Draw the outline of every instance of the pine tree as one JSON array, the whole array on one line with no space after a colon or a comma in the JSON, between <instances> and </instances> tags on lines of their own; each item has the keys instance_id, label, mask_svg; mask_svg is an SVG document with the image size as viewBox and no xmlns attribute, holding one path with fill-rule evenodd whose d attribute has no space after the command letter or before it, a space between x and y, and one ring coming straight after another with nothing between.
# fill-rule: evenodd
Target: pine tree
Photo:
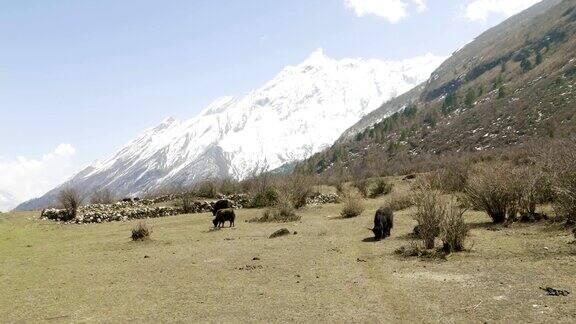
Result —
<instances>
[{"instance_id":1,"label":"pine tree","mask_svg":"<svg viewBox=\"0 0 576 324\"><path fill-rule=\"evenodd\" d=\"M501 99L506 97L506 91L504 86L501 86L498 91L498 99Z\"/></svg>"},{"instance_id":2,"label":"pine tree","mask_svg":"<svg viewBox=\"0 0 576 324\"><path fill-rule=\"evenodd\" d=\"M456 92L452 92L454 93L449 93L445 98L442 108L442 114L447 115L454 110L458 103L457 95Z\"/></svg>"},{"instance_id":3,"label":"pine tree","mask_svg":"<svg viewBox=\"0 0 576 324\"><path fill-rule=\"evenodd\" d=\"M474 106L476 95L473 89L471 88L469 88L466 94L464 104L465 102L466 107L470 108Z\"/></svg>"},{"instance_id":4,"label":"pine tree","mask_svg":"<svg viewBox=\"0 0 576 324\"><path fill-rule=\"evenodd\" d=\"M527 72L531 70L533 68L532 64L528 58L524 58L521 62L521 67L523 71L523 72Z\"/></svg>"},{"instance_id":5,"label":"pine tree","mask_svg":"<svg viewBox=\"0 0 576 324\"><path fill-rule=\"evenodd\" d=\"M539 65L543 62L543 58L541 53L542 52L538 51L536 56L536 60L535 64L538 65Z\"/></svg>"}]
</instances>

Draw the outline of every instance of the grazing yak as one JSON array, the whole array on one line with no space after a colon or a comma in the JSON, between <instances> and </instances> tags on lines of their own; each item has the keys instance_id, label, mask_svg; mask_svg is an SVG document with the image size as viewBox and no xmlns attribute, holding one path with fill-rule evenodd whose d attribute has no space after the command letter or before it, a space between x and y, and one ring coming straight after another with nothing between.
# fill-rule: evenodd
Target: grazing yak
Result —
<instances>
[{"instance_id":1,"label":"grazing yak","mask_svg":"<svg viewBox=\"0 0 576 324\"><path fill-rule=\"evenodd\" d=\"M233 208L233 204L232 201L225 199L220 200L216 201L212 207L212 212L214 216L216 216L218 211L222 209L226 209Z\"/></svg>"},{"instance_id":2,"label":"grazing yak","mask_svg":"<svg viewBox=\"0 0 576 324\"><path fill-rule=\"evenodd\" d=\"M371 229L375 235L375 239L379 241L380 240L390 236L391 229L393 228L393 210L388 207L380 207L376 212L374 219L374 228Z\"/></svg>"},{"instance_id":3,"label":"grazing yak","mask_svg":"<svg viewBox=\"0 0 576 324\"><path fill-rule=\"evenodd\" d=\"M213 221L214 227L224 227L226 221L230 221L230 227L234 227L235 216L235 212L232 208L229 208L225 209L221 209L217 211L215 217Z\"/></svg>"}]
</instances>

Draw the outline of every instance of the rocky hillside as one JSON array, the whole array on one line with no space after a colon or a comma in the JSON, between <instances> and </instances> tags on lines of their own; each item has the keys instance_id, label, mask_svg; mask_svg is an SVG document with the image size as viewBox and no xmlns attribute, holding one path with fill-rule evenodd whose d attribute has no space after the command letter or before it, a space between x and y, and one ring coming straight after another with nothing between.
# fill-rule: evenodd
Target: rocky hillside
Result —
<instances>
[{"instance_id":1,"label":"rocky hillside","mask_svg":"<svg viewBox=\"0 0 576 324\"><path fill-rule=\"evenodd\" d=\"M443 59L429 54L416 58L398 62L390 62L366 59L352 59L334 60L317 51L301 64L287 67L264 86L240 98L227 97L217 100L202 111L197 117L184 121L168 118L159 125L146 131L112 156L88 167L66 183L38 199L22 204L18 209L34 209L52 204L62 187L76 187L88 196L98 189L107 189L119 196L133 196L162 187L188 186L205 179L230 177L238 179L307 158L331 145L345 130L386 101L410 89L427 79ZM395 111L391 110L383 114L390 114Z\"/></svg>"},{"instance_id":2,"label":"rocky hillside","mask_svg":"<svg viewBox=\"0 0 576 324\"><path fill-rule=\"evenodd\" d=\"M426 82L401 96L388 102L347 130L334 146L314 156L299 167L322 173L347 173L359 171L375 165L379 172L386 172L386 166L397 161L417 160L420 156L433 160L445 155L484 151L513 146L539 139L565 137L576 132L576 53L576 0L548 0L540 3L486 32L454 54L439 67ZM386 113L397 109L401 111L391 116Z\"/></svg>"}]
</instances>

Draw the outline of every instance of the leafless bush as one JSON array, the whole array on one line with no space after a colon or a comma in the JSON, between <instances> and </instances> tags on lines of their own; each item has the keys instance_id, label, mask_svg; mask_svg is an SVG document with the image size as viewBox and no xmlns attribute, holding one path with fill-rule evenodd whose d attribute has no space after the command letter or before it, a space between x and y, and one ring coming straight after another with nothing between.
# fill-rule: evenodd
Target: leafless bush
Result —
<instances>
[{"instance_id":1,"label":"leafless bush","mask_svg":"<svg viewBox=\"0 0 576 324\"><path fill-rule=\"evenodd\" d=\"M414 204L413 200L411 196L407 194L400 194L391 197L387 205L395 211L398 211L406 209L412 207Z\"/></svg>"},{"instance_id":2,"label":"leafless bush","mask_svg":"<svg viewBox=\"0 0 576 324\"><path fill-rule=\"evenodd\" d=\"M518 182L518 189L520 192L518 203L518 208L520 213L526 215L532 215L536 213L536 208L538 204L544 203L552 200L553 196L551 182L549 176L545 174L542 170L534 166L522 166L516 168L513 172L514 177L516 182Z\"/></svg>"},{"instance_id":3,"label":"leafless bush","mask_svg":"<svg viewBox=\"0 0 576 324\"><path fill-rule=\"evenodd\" d=\"M114 203L115 199L110 190L106 189L102 189L97 191L92 195L90 202L92 204L110 204Z\"/></svg>"},{"instance_id":4,"label":"leafless bush","mask_svg":"<svg viewBox=\"0 0 576 324\"><path fill-rule=\"evenodd\" d=\"M184 191L180 196L178 204L184 214L187 214L192 213L195 211L194 204L194 193L190 191Z\"/></svg>"},{"instance_id":5,"label":"leafless bush","mask_svg":"<svg viewBox=\"0 0 576 324\"><path fill-rule=\"evenodd\" d=\"M447 193L462 192L464 191L468 178L468 172L469 164L458 161L450 162L444 167L427 175L429 181L433 189L436 189Z\"/></svg>"},{"instance_id":6,"label":"leafless bush","mask_svg":"<svg viewBox=\"0 0 576 324\"><path fill-rule=\"evenodd\" d=\"M241 187L238 181L237 181L233 179L227 178L220 181L218 187L219 187L218 192L224 195L229 195L236 194L242 192Z\"/></svg>"},{"instance_id":7,"label":"leafless bush","mask_svg":"<svg viewBox=\"0 0 576 324\"><path fill-rule=\"evenodd\" d=\"M570 225L576 224L576 139L571 139L563 142L554 150L549 153L549 159L546 163L547 170L552 174L552 188L555 194L554 209L559 219L565 220Z\"/></svg>"},{"instance_id":8,"label":"leafless bush","mask_svg":"<svg viewBox=\"0 0 576 324\"><path fill-rule=\"evenodd\" d=\"M440 227L440 236L443 242L443 250L448 253L462 251L464 248L464 243L468 233L468 227L465 222L464 217L465 209L462 209L453 202L448 207L444 217L441 222Z\"/></svg>"},{"instance_id":9,"label":"leafless bush","mask_svg":"<svg viewBox=\"0 0 576 324\"><path fill-rule=\"evenodd\" d=\"M194 187L194 191L195 193L198 197L209 198L216 198L218 195L217 184L215 180L206 180L201 182Z\"/></svg>"},{"instance_id":10,"label":"leafless bush","mask_svg":"<svg viewBox=\"0 0 576 324\"><path fill-rule=\"evenodd\" d=\"M352 182L351 185L359 191L359 192L364 198L368 197L369 193L369 181L365 179L361 180L357 180Z\"/></svg>"},{"instance_id":11,"label":"leafless bush","mask_svg":"<svg viewBox=\"0 0 576 324\"><path fill-rule=\"evenodd\" d=\"M58 201L61 207L66 210L68 215L68 219L62 219L66 221L76 218L77 211L80 206L82 202L82 198L77 190L73 188L66 188L59 192Z\"/></svg>"},{"instance_id":12,"label":"leafless bush","mask_svg":"<svg viewBox=\"0 0 576 324\"><path fill-rule=\"evenodd\" d=\"M131 237L133 241L141 241L149 239L150 236L152 231L151 230L145 223L141 222L140 222L133 228L131 232L132 232Z\"/></svg>"},{"instance_id":13,"label":"leafless bush","mask_svg":"<svg viewBox=\"0 0 576 324\"><path fill-rule=\"evenodd\" d=\"M307 198L311 196L313 192L313 187L315 183L314 179L310 176L302 174L297 173L293 173L293 174L285 176L280 182L279 186L282 192L287 195L296 209L300 209L306 205Z\"/></svg>"},{"instance_id":14,"label":"leafless bush","mask_svg":"<svg viewBox=\"0 0 576 324\"><path fill-rule=\"evenodd\" d=\"M343 218L351 218L356 217L361 215L364 210L364 205L362 201L362 197L355 193L351 191L344 192L343 201L343 207L341 213L340 213Z\"/></svg>"},{"instance_id":15,"label":"leafless bush","mask_svg":"<svg viewBox=\"0 0 576 324\"><path fill-rule=\"evenodd\" d=\"M515 219L521 194L521 186L517 178L513 176L512 166L506 163L478 164L473 170L468 181L465 191L466 202L473 208L485 211L492 219L494 223L503 223L509 219L511 220Z\"/></svg>"},{"instance_id":16,"label":"leafless bush","mask_svg":"<svg viewBox=\"0 0 576 324\"><path fill-rule=\"evenodd\" d=\"M384 179L381 178L377 180L375 185L373 189L371 190L370 195L371 198L376 198L380 196L386 195L392 192L393 186L393 185Z\"/></svg>"},{"instance_id":17,"label":"leafless bush","mask_svg":"<svg viewBox=\"0 0 576 324\"><path fill-rule=\"evenodd\" d=\"M413 218L418 222L421 240L422 239L426 248L430 249L434 248L435 239L438 235L440 230L440 224L446 213L446 209L439 192L428 187L419 188L414 195L414 203L417 209Z\"/></svg>"}]
</instances>

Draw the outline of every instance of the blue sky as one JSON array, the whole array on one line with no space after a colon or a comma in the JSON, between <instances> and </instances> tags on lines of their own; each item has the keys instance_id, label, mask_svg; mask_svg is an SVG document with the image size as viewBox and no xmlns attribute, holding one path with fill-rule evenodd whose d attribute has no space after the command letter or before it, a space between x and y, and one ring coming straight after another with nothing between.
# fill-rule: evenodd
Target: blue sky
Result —
<instances>
[{"instance_id":1,"label":"blue sky","mask_svg":"<svg viewBox=\"0 0 576 324\"><path fill-rule=\"evenodd\" d=\"M287 65L297 64L318 48L333 58L358 57L398 60L426 54L448 55L491 26L538 0L295 0L288 1L258 0L243 1L231 0L94 0L0 0L0 182L0 193L12 190L1 184L16 168L26 174L26 168L18 166L21 161L43 163L46 158L62 159L61 168L39 171L38 178L48 171L59 179L99 158L109 155L144 129L153 126L168 116L184 119L193 117L212 100L225 95L240 95L263 84ZM57 152L56 147L64 143L68 149Z\"/></svg>"}]
</instances>

